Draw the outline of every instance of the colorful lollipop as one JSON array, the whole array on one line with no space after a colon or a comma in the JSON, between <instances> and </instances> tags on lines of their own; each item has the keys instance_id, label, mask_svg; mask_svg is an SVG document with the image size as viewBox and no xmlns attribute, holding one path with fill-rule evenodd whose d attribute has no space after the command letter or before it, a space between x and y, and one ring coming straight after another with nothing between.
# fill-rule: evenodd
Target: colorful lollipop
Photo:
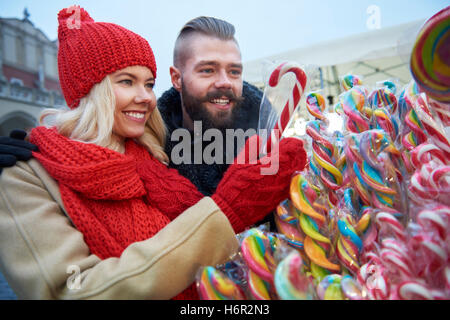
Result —
<instances>
[{"instance_id":1,"label":"colorful lollipop","mask_svg":"<svg viewBox=\"0 0 450 320\"><path fill-rule=\"evenodd\" d=\"M362 85L362 81L359 76L350 74L348 74L343 77L341 81L341 85L344 91L348 91L349 90L355 86L359 86Z\"/></svg>"},{"instance_id":2,"label":"colorful lollipop","mask_svg":"<svg viewBox=\"0 0 450 320\"><path fill-rule=\"evenodd\" d=\"M397 99L394 92L392 92L389 88L385 87L373 91L369 96L368 99L370 105L373 109L387 107L391 115L395 113L397 109Z\"/></svg>"},{"instance_id":3,"label":"colorful lollipop","mask_svg":"<svg viewBox=\"0 0 450 320\"><path fill-rule=\"evenodd\" d=\"M298 225L298 219L294 216L295 214L290 212L288 200L286 200L279 204L276 210L275 218L274 218L278 231L287 237L287 242L292 246L298 249L302 249L303 247L304 236L301 233L297 227Z\"/></svg>"},{"instance_id":4,"label":"colorful lollipop","mask_svg":"<svg viewBox=\"0 0 450 320\"><path fill-rule=\"evenodd\" d=\"M338 157L338 153L333 143L332 143L320 133L321 123L317 121L309 121L306 127L306 133L311 137L313 141L312 145L313 149L313 153L312 160L310 164L311 167L326 187L332 190L338 189L342 183L342 174L336 165L336 158Z\"/></svg>"},{"instance_id":5,"label":"colorful lollipop","mask_svg":"<svg viewBox=\"0 0 450 320\"><path fill-rule=\"evenodd\" d=\"M392 141L395 141L399 132L399 130L397 122L390 112L385 108L378 108L373 111L373 118L375 123L375 127L379 129L382 129L391 137Z\"/></svg>"},{"instance_id":6,"label":"colorful lollipop","mask_svg":"<svg viewBox=\"0 0 450 320\"><path fill-rule=\"evenodd\" d=\"M324 120L325 118L323 113L326 106L324 96L317 92L314 92L309 94L306 97L306 105L307 109L312 116L316 119L320 120Z\"/></svg>"},{"instance_id":7,"label":"colorful lollipop","mask_svg":"<svg viewBox=\"0 0 450 320\"><path fill-rule=\"evenodd\" d=\"M245 296L240 287L221 272L217 270L212 266L208 266L203 268L200 279L197 284L200 298L204 300L246 300Z\"/></svg>"},{"instance_id":8,"label":"colorful lollipop","mask_svg":"<svg viewBox=\"0 0 450 320\"><path fill-rule=\"evenodd\" d=\"M290 186L290 197L292 202L297 209L301 212L309 216L314 219L320 223L325 223L325 216L315 210L317 209L314 208L315 200L318 198L319 190L314 186L301 174L297 174L292 178Z\"/></svg>"},{"instance_id":9,"label":"colorful lollipop","mask_svg":"<svg viewBox=\"0 0 450 320\"><path fill-rule=\"evenodd\" d=\"M366 117L362 112L366 102L366 96L364 90L361 89L361 87L354 87L344 93L340 97L340 103L342 104L343 110L347 118L347 130L351 132L357 133L365 131L369 129L369 121Z\"/></svg>"},{"instance_id":10,"label":"colorful lollipop","mask_svg":"<svg viewBox=\"0 0 450 320\"><path fill-rule=\"evenodd\" d=\"M342 292L341 286L341 282L342 276L337 274L333 274L327 276L318 284L316 289L318 296L321 300L344 300L345 298Z\"/></svg>"},{"instance_id":11,"label":"colorful lollipop","mask_svg":"<svg viewBox=\"0 0 450 320\"><path fill-rule=\"evenodd\" d=\"M250 269L257 275L267 282L272 283L273 281L273 277L272 270L274 270L275 263L270 249L270 244L268 243L268 239L264 234L259 235L251 234L244 238L241 244L241 249L244 260Z\"/></svg>"},{"instance_id":12,"label":"colorful lollipop","mask_svg":"<svg viewBox=\"0 0 450 320\"><path fill-rule=\"evenodd\" d=\"M450 50L449 42L450 36L450 6L440 11L428 20L424 25L418 35L411 54L410 67L412 74L420 89L433 99L446 103L450 103L450 59L448 53Z\"/></svg>"},{"instance_id":13,"label":"colorful lollipop","mask_svg":"<svg viewBox=\"0 0 450 320\"><path fill-rule=\"evenodd\" d=\"M338 228L339 232L337 241L336 248L337 255L342 264L350 271L356 275L360 267L359 262L359 257L361 252L363 248L363 244L354 227L354 221L350 214L346 214L338 220Z\"/></svg>"},{"instance_id":14,"label":"colorful lollipop","mask_svg":"<svg viewBox=\"0 0 450 320\"><path fill-rule=\"evenodd\" d=\"M303 262L299 253L295 251L291 253L279 263L276 269L274 277L274 282L277 293L280 299L285 300L312 300L314 296L314 289L310 280L303 272Z\"/></svg>"}]
</instances>

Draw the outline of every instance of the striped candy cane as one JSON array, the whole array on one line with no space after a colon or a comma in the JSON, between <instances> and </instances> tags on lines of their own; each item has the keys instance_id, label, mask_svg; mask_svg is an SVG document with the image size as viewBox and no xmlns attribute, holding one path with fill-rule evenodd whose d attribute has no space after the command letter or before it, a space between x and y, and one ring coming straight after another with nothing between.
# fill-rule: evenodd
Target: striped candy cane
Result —
<instances>
[{"instance_id":1,"label":"striped candy cane","mask_svg":"<svg viewBox=\"0 0 450 320\"><path fill-rule=\"evenodd\" d=\"M267 152L270 152L271 146L279 142L281 136L299 103L305 88L307 80L307 76L301 67L297 64L293 62L286 62L279 65L272 73L269 79L269 86L273 87L277 86L281 78L288 72L293 72L297 78L291 94L282 111L268 139L265 147Z\"/></svg>"}]
</instances>

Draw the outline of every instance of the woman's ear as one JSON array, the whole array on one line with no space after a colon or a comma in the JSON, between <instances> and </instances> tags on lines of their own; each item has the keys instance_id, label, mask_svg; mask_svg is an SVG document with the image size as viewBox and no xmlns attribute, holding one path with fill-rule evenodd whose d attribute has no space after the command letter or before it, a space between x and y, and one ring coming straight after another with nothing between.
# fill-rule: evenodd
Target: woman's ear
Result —
<instances>
[{"instance_id":1,"label":"woman's ear","mask_svg":"<svg viewBox=\"0 0 450 320\"><path fill-rule=\"evenodd\" d=\"M177 91L181 92L181 86L182 88L181 81L181 74L180 70L173 66L170 67L170 71L171 81L173 86Z\"/></svg>"}]
</instances>

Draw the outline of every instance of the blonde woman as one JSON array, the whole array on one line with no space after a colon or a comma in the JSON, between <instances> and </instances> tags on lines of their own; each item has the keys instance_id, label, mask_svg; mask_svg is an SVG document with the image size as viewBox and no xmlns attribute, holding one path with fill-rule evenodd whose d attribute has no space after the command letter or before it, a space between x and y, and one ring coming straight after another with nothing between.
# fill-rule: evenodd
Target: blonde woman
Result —
<instances>
[{"instance_id":1,"label":"blonde woman","mask_svg":"<svg viewBox=\"0 0 450 320\"><path fill-rule=\"evenodd\" d=\"M286 195L290 175L305 164L304 150L298 140L284 139L280 145L280 173L276 176L261 176L253 180L261 165L232 165L212 197L203 197L188 180L166 166L168 158L163 149L166 132L157 108L153 88L156 77L156 66L152 50L145 39L116 24L95 22L83 8L73 7L59 12L59 43L58 64L61 87L70 110L46 110L40 118L43 124L30 132L30 141L39 147L39 152L33 152L34 159L4 170L0 182L0 269L19 298L36 299L197 299L193 283L195 274L200 265L215 265L228 259L237 249L235 234L261 219ZM277 185L268 201L264 193L270 185ZM248 198L246 210L242 211L242 198ZM81 20L73 23L74 11Z\"/></svg>"}]
</instances>

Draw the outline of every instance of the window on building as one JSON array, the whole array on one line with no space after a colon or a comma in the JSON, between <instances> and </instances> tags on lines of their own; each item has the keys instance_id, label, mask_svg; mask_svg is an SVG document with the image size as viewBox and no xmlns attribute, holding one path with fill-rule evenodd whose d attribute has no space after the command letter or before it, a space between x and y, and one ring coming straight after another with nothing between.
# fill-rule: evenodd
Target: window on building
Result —
<instances>
[{"instance_id":1,"label":"window on building","mask_svg":"<svg viewBox=\"0 0 450 320\"><path fill-rule=\"evenodd\" d=\"M16 39L16 60L19 65L24 65L25 63L25 47L24 38L20 36L19 35Z\"/></svg>"}]
</instances>

